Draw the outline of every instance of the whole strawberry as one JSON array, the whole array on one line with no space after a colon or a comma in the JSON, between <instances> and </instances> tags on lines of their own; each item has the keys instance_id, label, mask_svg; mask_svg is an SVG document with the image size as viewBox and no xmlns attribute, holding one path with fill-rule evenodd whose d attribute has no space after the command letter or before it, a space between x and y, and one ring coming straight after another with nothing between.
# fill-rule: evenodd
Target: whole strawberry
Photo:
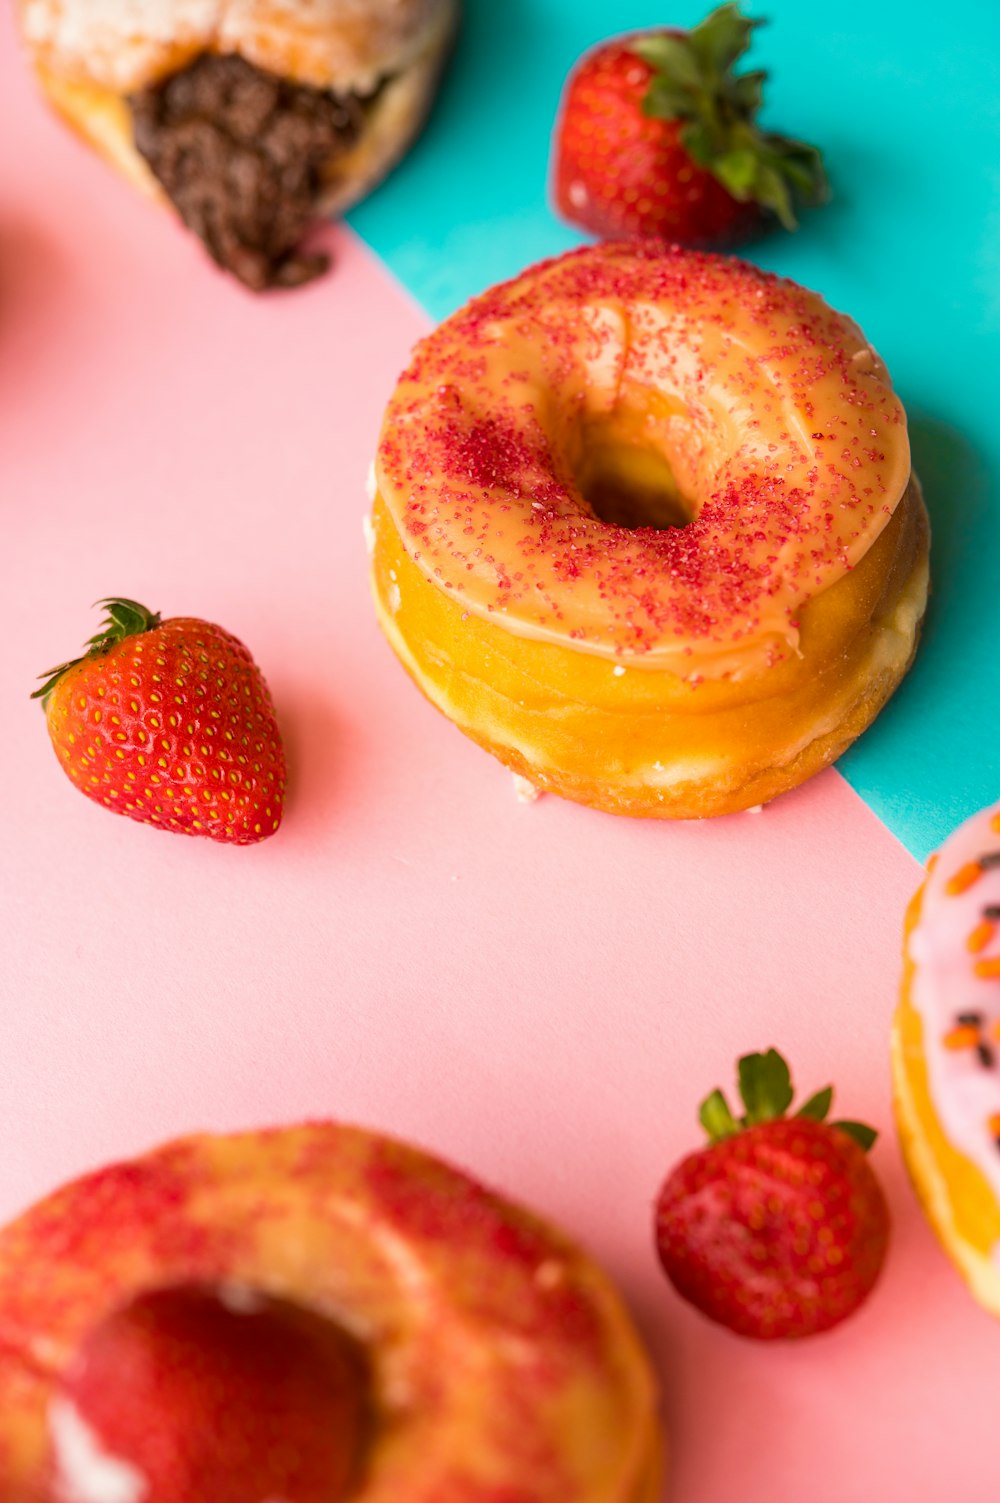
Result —
<instances>
[{"instance_id":1,"label":"whole strawberry","mask_svg":"<svg viewBox=\"0 0 1000 1503\"><path fill-rule=\"evenodd\" d=\"M873 1129L852 1121L825 1122L832 1100L832 1087L816 1093L791 1117L785 1116L794 1094L787 1065L775 1050L743 1057L737 1066L745 1113L737 1120L718 1089L702 1103L700 1118L711 1144L686 1158L666 1179L656 1204L655 1237L662 1266L679 1293L710 1318L743 1335L763 1339L802 1337L830 1328L849 1316L869 1294L880 1272L888 1245L889 1217L885 1197L865 1155L876 1138Z\"/></svg>"},{"instance_id":2,"label":"whole strawberry","mask_svg":"<svg viewBox=\"0 0 1000 1503\"><path fill-rule=\"evenodd\" d=\"M50 737L64 771L84 794L113 811L159 828L236 844L252 844L274 833L281 820L286 763L269 691L247 649L224 629L197 619L178 618L165 621L133 600L110 599L99 602L109 612L101 630L88 641L86 654L43 675L46 681L32 697L43 699Z\"/></svg>"},{"instance_id":3,"label":"whole strawberry","mask_svg":"<svg viewBox=\"0 0 1000 1503\"><path fill-rule=\"evenodd\" d=\"M816 148L760 129L755 122L767 73L758 70L737 75L731 70L748 48L756 22L742 16L736 3L721 6L690 32L667 30L611 40L584 57L568 80L555 145L555 194L558 210L573 223L603 238L660 237L694 247L723 249L743 242L775 218L787 229L796 229L794 202L817 203L827 197L827 180Z\"/></svg>"}]
</instances>

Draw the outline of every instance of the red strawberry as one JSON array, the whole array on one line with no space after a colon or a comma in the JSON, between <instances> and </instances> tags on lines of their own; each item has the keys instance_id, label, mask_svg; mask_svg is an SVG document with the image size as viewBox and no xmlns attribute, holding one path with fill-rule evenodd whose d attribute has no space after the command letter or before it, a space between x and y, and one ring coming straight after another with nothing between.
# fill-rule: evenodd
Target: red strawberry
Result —
<instances>
[{"instance_id":1,"label":"red strawberry","mask_svg":"<svg viewBox=\"0 0 1000 1503\"><path fill-rule=\"evenodd\" d=\"M747 49L756 22L742 16L736 3L721 6L690 32L667 30L612 40L584 57L568 80L555 145L555 194L557 207L569 221L603 238L660 237L701 248L724 248L746 240L771 218L794 230L793 198L812 204L826 198L827 184L819 153L811 146L760 130L755 123L767 74L759 70L735 76L731 68Z\"/></svg>"},{"instance_id":2,"label":"red strawberry","mask_svg":"<svg viewBox=\"0 0 1000 1503\"><path fill-rule=\"evenodd\" d=\"M178 618L165 621L134 601L111 599L99 602L109 610L101 631L89 640L86 655L50 671L33 697L43 698L50 737L64 770L83 793L111 810L159 828L240 844L254 843L273 833L280 823L285 782L284 754L269 691L247 649L224 629L197 619Z\"/></svg>"},{"instance_id":3,"label":"red strawberry","mask_svg":"<svg viewBox=\"0 0 1000 1503\"><path fill-rule=\"evenodd\" d=\"M710 1318L743 1335L764 1339L805 1336L830 1328L851 1314L869 1294L880 1272L888 1244L889 1218L885 1197L865 1155L875 1138L875 1131L856 1122L825 1122L832 1100L832 1087L816 1093L790 1118L785 1116L793 1095L788 1068L779 1054L772 1050L742 1058L737 1069L746 1114L737 1121L718 1089L703 1102L699 1116L711 1139L710 1145L684 1159L664 1182L656 1207L656 1238L661 1264L679 1293Z\"/></svg>"}]
</instances>

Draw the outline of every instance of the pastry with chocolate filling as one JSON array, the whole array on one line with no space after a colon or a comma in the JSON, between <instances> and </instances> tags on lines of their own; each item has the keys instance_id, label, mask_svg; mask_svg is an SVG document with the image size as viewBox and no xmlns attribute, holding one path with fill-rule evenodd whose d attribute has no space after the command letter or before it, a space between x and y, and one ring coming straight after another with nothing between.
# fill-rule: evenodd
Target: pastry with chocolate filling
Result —
<instances>
[{"instance_id":1,"label":"pastry with chocolate filling","mask_svg":"<svg viewBox=\"0 0 1000 1503\"><path fill-rule=\"evenodd\" d=\"M299 285L326 269L327 257L302 251L303 236L317 216L340 213L371 189L411 144L427 113L455 25L459 0L19 0L21 29L44 93L65 119L144 191L169 202L218 263L251 289Z\"/></svg>"}]
</instances>

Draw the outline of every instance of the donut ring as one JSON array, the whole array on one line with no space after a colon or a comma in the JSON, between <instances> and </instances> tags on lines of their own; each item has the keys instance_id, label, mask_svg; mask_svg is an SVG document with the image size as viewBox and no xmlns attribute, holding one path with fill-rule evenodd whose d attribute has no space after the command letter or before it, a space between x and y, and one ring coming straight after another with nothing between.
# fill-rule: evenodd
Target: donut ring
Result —
<instances>
[{"instance_id":1,"label":"donut ring","mask_svg":"<svg viewBox=\"0 0 1000 1503\"><path fill-rule=\"evenodd\" d=\"M724 813L761 803L827 765L870 723L911 662L926 601L928 525L918 485L911 473L905 418L883 366L854 324L805 290L739 261L658 246L613 245L587 248L536 267L469 303L418 346L385 415L375 468L373 579L378 616L392 646L425 694L465 732L537 786L612 812L682 818Z\"/></svg>"},{"instance_id":2,"label":"donut ring","mask_svg":"<svg viewBox=\"0 0 1000 1503\"><path fill-rule=\"evenodd\" d=\"M356 1503L423 1503L437 1498L473 1503L515 1497L524 1503L656 1503L660 1447L654 1379L629 1317L609 1278L561 1233L427 1154L373 1133L329 1123L225 1137L198 1135L84 1177L46 1199L0 1233L0 1497L15 1503L37 1496L47 1447L46 1416L54 1382L90 1329L130 1297L146 1289L185 1284L238 1286L310 1307L345 1327L365 1348L371 1371L373 1426Z\"/></svg>"},{"instance_id":3,"label":"donut ring","mask_svg":"<svg viewBox=\"0 0 1000 1503\"><path fill-rule=\"evenodd\" d=\"M928 865L927 879L911 903L906 919L903 988L893 1028L893 1069L896 1115L904 1154L914 1185L936 1234L978 1301L990 1312L1000 1317L1000 804L974 815L952 834Z\"/></svg>"}]
</instances>

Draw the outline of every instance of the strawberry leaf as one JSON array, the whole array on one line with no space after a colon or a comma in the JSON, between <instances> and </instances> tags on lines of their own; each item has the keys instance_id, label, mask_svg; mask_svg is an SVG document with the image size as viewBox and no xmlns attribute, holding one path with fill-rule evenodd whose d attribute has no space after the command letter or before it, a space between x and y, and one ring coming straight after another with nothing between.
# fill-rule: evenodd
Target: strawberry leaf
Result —
<instances>
[{"instance_id":1,"label":"strawberry leaf","mask_svg":"<svg viewBox=\"0 0 1000 1503\"><path fill-rule=\"evenodd\" d=\"M715 174L735 197L741 201L746 201L755 185L759 169L757 157L751 149L743 148L734 150L716 158L713 169Z\"/></svg>"},{"instance_id":2,"label":"strawberry leaf","mask_svg":"<svg viewBox=\"0 0 1000 1503\"><path fill-rule=\"evenodd\" d=\"M756 70L733 78L731 91L734 102L748 115L752 115L761 107L763 100L763 86L768 76L764 70Z\"/></svg>"},{"instance_id":3,"label":"strawberry leaf","mask_svg":"<svg viewBox=\"0 0 1000 1503\"><path fill-rule=\"evenodd\" d=\"M657 73L667 75L671 83L685 90L697 91L703 84L702 72L698 60L684 38L667 33L659 33L636 42L630 49L652 66Z\"/></svg>"},{"instance_id":4,"label":"strawberry leaf","mask_svg":"<svg viewBox=\"0 0 1000 1503\"><path fill-rule=\"evenodd\" d=\"M740 1130L740 1123L734 1118L724 1095L720 1090L716 1089L703 1101L699 1110L699 1119L712 1142L717 1142L737 1134Z\"/></svg>"},{"instance_id":5,"label":"strawberry leaf","mask_svg":"<svg viewBox=\"0 0 1000 1503\"><path fill-rule=\"evenodd\" d=\"M664 31L647 34L630 44L631 50L654 70L641 106L645 116L684 123L679 138L694 162L712 174L739 203L754 201L775 216L786 229L796 229L795 201L817 205L829 196L828 184L819 151L809 144L760 130L755 117L762 104L766 71L756 69L737 75L731 70L749 47L754 29L761 22L744 17L735 3L725 3L689 32Z\"/></svg>"},{"instance_id":6,"label":"strawberry leaf","mask_svg":"<svg viewBox=\"0 0 1000 1503\"><path fill-rule=\"evenodd\" d=\"M697 107L691 95L678 86L664 79L656 78L651 83L642 101L642 113L648 117L672 120L683 120L694 114Z\"/></svg>"},{"instance_id":7,"label":"strawberry leaf","mask_svg":"<svg viewBox=\"0 0 1000 1503\"><path fill-rule=\"evenodd\" d=\"M113 640L121 640L127 636L141 633L149 629L153 616L146 608L137 602L126 599L108 598L97 603L108 607L108 616L104 631L90 640L99 643L109 637Z\"/></svg>"},{"instance_id":8,"label":"strawberry leaf","mask_svg":"<svg viewBox=\"0 0 1000 1503\"><path fill-rule=\"evenodd\" d=\"M745 1111L741 1118L735 1118L723 1093L717 1088L702 1102L698 1117L712 1142L718 1142L756 1125L785 1117L792 1102L794 1093L788 1064L777 1051L772 1048L764 1052L754 1052L741 1057L737 1064L739 1089ZM826 1123L833 1099L833 1086L828 1086L811 1095L796 1111L795 1117ZM868 1151L877 1139L877 1132L865 1124L850 1120L841 1120L828 1124L854 1139L863 1150Z\"/></svg>"},{"instance_id":9,"label":"strawberry leaf","mask_svg":"<svg viewBox=\"0 0 1000 1503\"><path fill-rule=\"evenodd\" d=\"M705 70L721 74L726 73L750 47L753 30L763 22L743 16L736 3L727 3L720 6L688 33L688 43Z\"/></svg>"},{"instance_id":10,"label":"strawberry leaf","mask_svg":"<svg viewBox=\"0 0 1000 1503\"><path fill-rule=\"evenodd\" d=\"M63 675L86 659L102 655L117 643L131 636L140 634L160 626L161 616L135 601L125 598L109 597L95 603L108 609L100 630L86 641L87 651L80 657L68 661L40 675L43 684L30 695L31 699L41 699L44 705Z\"/></svg>"},{"instance_id":11,"label":"strawberry leaf","mask_svg":"<svg viewBox=\"0 0 1000 1503\"><path fill-rule=\"evenodd\" d=\"M768 138L772 148L780 158L780 170L798 190L804 202L812 204L821 203L828 195L829 190L820 152L815 147L783 137L773 136Z\"/></svg>"},{"instance_id":12,"label":"strawberry leaf","mask_svg":"<svg viewBox=\"0 0 1000 1503\"><path fill-rule=\"evenodd\" d=\"M850 1120L840 1120L830 1124L831 1127L840 1130L856 1141L865 1152L869 1151L877 1139L878 1134L876 1130L865 1124Z\"/></svg>"},{"instance_id":13,"label":"strawberry leaf","mask_svg":"<svg viewBox=\"0 0 1000 1503\"><path fill-rule=\"evenodd\" d=\"M798 1108L795 1116L807 1118L818 1121L824 1121L828 1115L832 1104L833 1094L833 1088L829 1086L817 1092Z\"/></svg>"},{"instance_id":14,"label":"strawberry leaf","mask_svg":"<svg viewBox=\"0 0 1000 1503\"><path fill-rule=\"evenodd\" d=\"M744 1056L738 1061L739 1090L746 1110L744 1120L746 1126L783 1116L791 1104L793 1093L789 1069L781 1055L771 1048L766 1054L755 1053Z\"/></svg>"},{"instance_id":15,"label":"strawberry leaf","mask_svg":"<svg viewBox=\"0 0 1000 1503\"><path fill-rule=\"evenodd\" d=\"M793 212L791 195L788 183L778 168L766 159L762 159L758 164L751 196L764 207L770 209L786 229L793 230L797 227L797 221Z\"/></svg>"},{"instance_id":16,"label":"strawberry leaf","mask_svg":"<svg viewBox=\"0 0 1000 1503\"><path fill-rule=\"evenodd\" d=\"M694 161L700 165L708 167L716 155L716 138L710 125L701 120L693 120L684 127L680 134L681 141Z\"/></svg>"}]
</instances>

